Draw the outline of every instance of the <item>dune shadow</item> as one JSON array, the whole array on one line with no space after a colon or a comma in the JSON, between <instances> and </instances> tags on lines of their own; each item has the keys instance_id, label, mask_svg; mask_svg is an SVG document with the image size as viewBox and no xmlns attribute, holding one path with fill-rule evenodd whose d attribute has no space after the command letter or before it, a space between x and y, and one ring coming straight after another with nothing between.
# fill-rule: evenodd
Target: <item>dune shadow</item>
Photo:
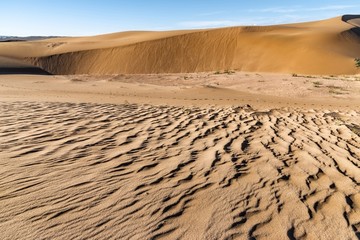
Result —
<instances>
[{"instance_id":1,"label":"dune shadow","mask_svg":"<svg viewBox=\"0 0 360 240\"><path fill-rule=\"evenodd\" d=\"M342 21L347 22L348 22L355 19L360 19L360 15L343 15L342 17Z\"/></svg>"},{"instance_id":2,"label":"dune shadow","mask_svg":"<svg viewBox=\"0 0 360 240\"><path fill-rule=\"evenodd\" d=\"M52 75L52 74L40 68L30 67L23 67L19 68L9 67L0 67L0 75L14 74L39 75Z\"/></svg>"},{"instance_id":3,"label":"dune shadow","mask_svg":"<svg viewBox=\"0 0 360 240\"><path fill-rule=\"evenodd\" d=\"M354 32L358 34L359 33L360 23L360 15L343 15L342 17L342 21L351 25L355 27L356 28L352 29Z\"/></svg>"},{"instance_id":4,"label":"dune shadow","mask_svg":"<svg viewBox=\"0 0 360 240\"><path fill-rule=\"evenodd\" d=\"M359 37L360 37L360 28L358 27L356 27L349 30L354 33Z\"/></svg>"},{"instance_id":5,"label":"dune shadow","mask_svg":"<svg viewBox=\"0 0 360 240\"><path fill-rule=\"evenodd\" d=\"M357 36L358 37L360 37L360 15L343 15L341 19L342 21L351 25L354 26L354 27L342 33L343 34L350 33Z\"/></svg>"},{"instance_id":6,"label":"dune shadow","mask_svg":"<svg viewBox=\"0 0 360 240\"><path fill-rule=\"evenodd\" d=\"M360 29L359 27L356 27L352 28L342 32L341 33L342 36L346 36L353 39L354 41L359 42L360 40Z\"/></svg>"}]
</instances>

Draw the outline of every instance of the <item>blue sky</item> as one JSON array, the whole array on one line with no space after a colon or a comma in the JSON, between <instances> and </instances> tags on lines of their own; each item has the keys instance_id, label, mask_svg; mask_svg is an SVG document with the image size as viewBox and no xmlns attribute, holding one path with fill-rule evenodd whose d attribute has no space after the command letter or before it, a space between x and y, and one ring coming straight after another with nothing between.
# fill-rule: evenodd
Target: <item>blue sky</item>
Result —
<instances>
[{"instance_id":1,"label":"blue sky","mask_svg":"<svg viewBox=\"0 0 360 240\"><path fill-rule=\"evenodd\" d=\"M268 25L324 19L350 13L360 13L360 0L348 0L337 1L331 0L305 0L301 1L285 0L250 0L244 1L238 0L119 0L5 0L0 2L0 35L15 35L19 36L42 35L80 36L132 30L165 30L221 27L241 25Z\"/></svg>"}]
</instances>

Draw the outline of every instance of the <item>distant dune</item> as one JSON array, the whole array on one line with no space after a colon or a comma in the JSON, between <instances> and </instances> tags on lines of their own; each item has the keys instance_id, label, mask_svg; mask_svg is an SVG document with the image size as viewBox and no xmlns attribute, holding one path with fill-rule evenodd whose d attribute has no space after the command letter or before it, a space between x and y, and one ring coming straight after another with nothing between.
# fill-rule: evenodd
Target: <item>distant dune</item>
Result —
<instances>
[{"instance_id":1,"label":"distant dune","mask_svg":"<svg viewBox=\"0 0 360 240\"><path fill-rule=\"evenodd\" d=\"M48 39L53 38L57 38L57 36L30 36L26 37L10 36L0 36L0 42L10 42L27 41L34 41Z\"/></svg>"},{"instance_id":2,"label":"distant dune","mask_svg":"<svg viewBox=\"0 0 360 240\"><path fill-rule=\"evenodd\" d=\"M88 37L64 38L47 39L41 41L0 43L0 55L10 57L24 58L28 62L40 67L53 74L86 74L157 73L201 72L230 69L240 71L315 74L354 74L359 73L354 64L354 58L360 57L360 43L359 18L347 15L322 21L294 24L267 26L236 27L217 29L179 31L157 32L127 32Z\"/></svg>"}]
</instances>

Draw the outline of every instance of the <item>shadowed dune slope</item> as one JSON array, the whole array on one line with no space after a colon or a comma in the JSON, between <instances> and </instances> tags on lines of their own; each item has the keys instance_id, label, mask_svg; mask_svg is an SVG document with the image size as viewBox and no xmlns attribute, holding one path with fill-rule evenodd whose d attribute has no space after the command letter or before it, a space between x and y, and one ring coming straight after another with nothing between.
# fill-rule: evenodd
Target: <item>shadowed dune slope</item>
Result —
<instances>
[{"instance_id":1,"label":"shadowed dune slope","mask_svg":"<svg viewBox=\"0 0 360 240\"><path fill-rule=\"evenodd\" d=\"M343 21L353 25L356 27L360 27L360 15L346 15L342 16L342 19Z\"/></svg>"},{"instance_id":2,"label":"shadowed dune slope","mask_svg":"<svg viewBox=\"0 0 360 240\"><path fill-rule=\"evenodd\" d=\"M326 20L314 22L260 27L256 26L246 27L237 27L218 29L159 32L125 32L91 37L50 39L32 42L4 44L0 46L0 55L21 57L32 63L54 74L108 74L131 73L155 73L198 72L232 69L240 71L273 72L279 72L313 74L354 74L358 72L354 64L353 59L360 56L360 38L358 28L353 25L359 20L353 17L349 21L344 21L344 16Z\"/></svg>"},{"instance_id":3,"label":"shadowed dune slope","mask_svg":"<svg viewBox=\"0 0 360 240\"><path fill-rule=\"evenodd\" d=\"M14 59L0 56L0 74L37 74L48 75L49 73L40 68L23 62L19 60Z\"/></svg>"}]
</instances>

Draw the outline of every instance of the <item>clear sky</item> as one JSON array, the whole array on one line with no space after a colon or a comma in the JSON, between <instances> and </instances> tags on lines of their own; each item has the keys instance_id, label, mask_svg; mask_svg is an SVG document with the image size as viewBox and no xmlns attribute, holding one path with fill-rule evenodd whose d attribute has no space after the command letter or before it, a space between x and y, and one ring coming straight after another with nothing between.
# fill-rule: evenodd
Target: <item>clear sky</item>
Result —
<instances>
[{"instance_id":1,"label":"clear sky","mask_svg":"<svg viewBox=\"0 0 360 240\"><path fill-rule=\"evenodd\" d=\"M222 27L240 25L268 25L324 19L346 14L360 14L360 0L305 0L299 1L287 0L178 0L1 0L0 5L0 35L24 36L37 35L79 36L133 30L162 30Z\"/></svg>"}]
</instances>

